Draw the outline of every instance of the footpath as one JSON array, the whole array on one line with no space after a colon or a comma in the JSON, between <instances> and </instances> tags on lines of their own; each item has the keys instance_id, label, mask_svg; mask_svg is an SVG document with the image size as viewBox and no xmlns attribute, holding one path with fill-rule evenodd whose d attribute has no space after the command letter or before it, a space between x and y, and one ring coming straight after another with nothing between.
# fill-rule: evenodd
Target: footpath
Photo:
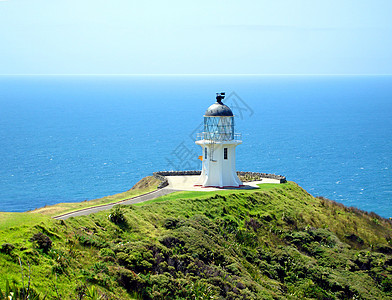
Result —
<instances>
[{"instance_id":1,"label":"footpath","mask_svg":"<svg viewBox=\"0 0 392 300\"><path fill-rule=\"evenodd\" d=\"M171 193L179 191L174 189L168 188L164 188L134 197L117 202L83 209L77 211L66 213L52 218L59 220L63 220L67 219L71 217L83 216L102 211L110 209L114 206L119 204L123 205L127 205L139 203L154 199Z\"/></svg>"}]
</instances>

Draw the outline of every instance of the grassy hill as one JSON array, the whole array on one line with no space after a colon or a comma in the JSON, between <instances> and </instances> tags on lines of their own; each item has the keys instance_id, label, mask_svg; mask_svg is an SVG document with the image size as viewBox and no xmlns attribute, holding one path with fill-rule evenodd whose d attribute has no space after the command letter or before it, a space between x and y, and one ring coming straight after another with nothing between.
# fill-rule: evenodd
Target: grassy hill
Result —
<instances>
[{"instance_id":1,"label":"grassy hill","mask_svg":"<svg viewBox=\"0 0 392 300\"><path fill-rule=\"evenodd\" d=\"M256 191L182 192L168 195L149 202L131 206L117 206L111 210L88 216L59 221L38 213L0 213L0 288L4 293L6 289L21 293L24 285L25 295L30 280L30 295L47 295L47 299L392 299L392 222L375 214L348 207L323 198L315 198L293 182L278 185L266 184Z\"/></svg>"}]
</instances>

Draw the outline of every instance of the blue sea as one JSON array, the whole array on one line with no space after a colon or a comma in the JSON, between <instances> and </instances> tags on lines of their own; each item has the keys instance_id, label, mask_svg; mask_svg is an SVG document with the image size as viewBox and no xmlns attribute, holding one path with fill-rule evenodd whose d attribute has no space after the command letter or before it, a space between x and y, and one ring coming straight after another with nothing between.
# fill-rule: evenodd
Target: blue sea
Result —
<instances>
[{"instance_id":1,"label":"blue sea","mask_svg":"<svg viewBox=\"0 0 392 300\"><path fill-rule=\"evenodd\" d=\"M288 180L295 181L313 195L326 197L350 206L377 213L384 217L392 217L392 76L0 76L0 211L25 211L56 203L88 200L129 190L139 179L155 171L201 169L201 163L196 157L202 153L200 147L194 144L196 133L202 131L201 124L205 110L215 101L215 92L226 91L226 102L236 114L236 132L242 133L243 144L237 147L237 170L264 172L285 175Z\"/></svg>"}]
</instances>

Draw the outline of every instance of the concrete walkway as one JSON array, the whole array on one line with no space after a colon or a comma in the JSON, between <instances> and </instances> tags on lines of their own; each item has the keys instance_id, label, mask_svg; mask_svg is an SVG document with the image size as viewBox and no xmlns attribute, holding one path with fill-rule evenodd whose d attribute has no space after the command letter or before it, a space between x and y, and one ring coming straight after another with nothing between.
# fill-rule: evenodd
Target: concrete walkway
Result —
<instances>
[{"instance_id":1,"label":"concrete walkway","mask_svg":"<svg viewBox=\"0 0 392 300\"><path fill-rule=\"evenodd\" d=\"M167 188L157 190L155 191L138 196L132 198L109 204L97 206L76 211L57 216L52 218L59 220L64 220L73 217L88 215L94 213L101 211L110 209L114 206L119 204L123 205L127 205L139 203L154 199L180 190L177 190L166 187Z\"/></svg>"},{"instance_id":2,"label":"concrete walkway","mask_svg":"<svg viewBox=\"0 0 392 300\"><path fill-rule=\"evenodd\" d=\"M193 186L199 177L199 175L189 175L187 176L165 176L167 179L169 184L167 188L186 191L206 191L223 190L220 188L209 187L203 188L205 187ZM280 180L274 179L264 178L259 181L245 182L243 187L237 188L222 188L225 189L231 189L235 190L242 189L255 189L260 188L256 185L260 184L269 183L280 184Z\"/></svg>"}]
</instances>

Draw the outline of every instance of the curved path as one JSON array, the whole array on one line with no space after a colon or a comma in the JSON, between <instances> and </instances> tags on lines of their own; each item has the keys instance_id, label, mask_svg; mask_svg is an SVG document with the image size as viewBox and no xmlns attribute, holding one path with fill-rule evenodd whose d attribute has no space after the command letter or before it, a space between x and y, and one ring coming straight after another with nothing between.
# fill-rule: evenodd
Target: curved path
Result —
<instances>
[{"instance_id":1,"label":"curved path","mask_svg":"<svg viewBox=\"0 0 392 300\"><path fill-rule=\"evenodd\" d=\"M61 220L67 219L71 217L74 217L87 215L101 211L110 209L114 206L119 204L123 205L127 205L139 203L154 199L174 192L181 191L179 190L167 188L163 188L158 190L141 195L131 198L114 203L87 208L72 212L53 217L54 219Z\"/></svg>"}]
</instances>

